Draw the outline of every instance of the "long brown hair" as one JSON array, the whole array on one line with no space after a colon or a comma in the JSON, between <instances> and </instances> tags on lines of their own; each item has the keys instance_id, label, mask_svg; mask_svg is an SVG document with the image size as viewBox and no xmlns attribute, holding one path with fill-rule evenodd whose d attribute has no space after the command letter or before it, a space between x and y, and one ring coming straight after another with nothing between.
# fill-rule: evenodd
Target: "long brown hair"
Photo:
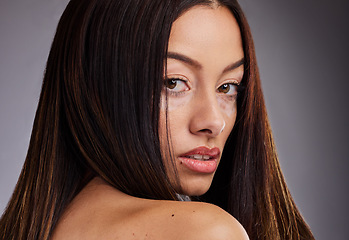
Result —
<instances>
[{"instance_id":1,"label":"long brown hair","mask_svg":"<svg viewBox=\"0 0 349 240\"><path fill-rule=\"evenodd\" d=\"M209 192L196 199L213 203L223 208L239 220L247 231L251 239L313 239L312 235L293 202L281 173L268 121L261 88L251 34L245 18L236 1L180 0L93 0L89 1L71 0L61 18L49 56L27 156L13 195L0 221L0 239L48 239L64 209L93 176L99 176L116 188L130 195L144 198L176 200L176 194L166 174L161 155L158 132L160 95L163 87L163 71L171 25L180 14L197 4L219 4L228 7L234 15L240 26L245 56L245 74L242 83L246 89L238 98L238 119L224 150L221 162Z\"/></svg>"}]
</instances>

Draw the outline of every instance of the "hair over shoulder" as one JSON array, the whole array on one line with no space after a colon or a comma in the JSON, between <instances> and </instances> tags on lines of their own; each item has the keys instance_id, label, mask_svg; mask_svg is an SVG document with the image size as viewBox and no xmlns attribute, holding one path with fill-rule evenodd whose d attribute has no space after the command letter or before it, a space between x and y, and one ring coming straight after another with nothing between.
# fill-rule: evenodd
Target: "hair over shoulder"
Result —
<instances>
[{"instance_id":1,"label":"hair over shoulder","mask_svg":"<svg viewBox=\"0 0 349 240\"><path fill-rule=\"evenodd\" d=\"M143 198L169 200L177 200L176 193L166 173L160 149L159 130L159 109L168 44L172 23L184 12L196 5L226 6L232 12L240 27L245 58L242 84L245 88L237 100L237 120L225 146L221 161L210 189L206 194L194 199L215 204L233 215L243 226L251 239L293 239L314 239L291 197L280 168L265 107L250 28L237 1L233 0L93 0L87 1L71 0L60 19L48 59L26 160L11 199L0 221L0 239L48 239L66 206L94 176L99 176L114 187L127 194Z\"/></svg>"}]
</instances>

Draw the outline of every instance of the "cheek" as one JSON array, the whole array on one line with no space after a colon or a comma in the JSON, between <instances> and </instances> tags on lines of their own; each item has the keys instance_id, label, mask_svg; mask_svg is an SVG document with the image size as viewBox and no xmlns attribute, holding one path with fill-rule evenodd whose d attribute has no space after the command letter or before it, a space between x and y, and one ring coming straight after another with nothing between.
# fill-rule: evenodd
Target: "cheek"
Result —
<instances>
[{"instance_id":1,"label":"cheek","mask_svg":"<svg viewBox=\"0 0 349 240\"><path fill-rule=\"evenodd\" d=\"M183 132L183 126L187 126L186 125L187 116L183 113L187 111L187 107L192 97L190 94L183 96L176 97L172 96L168 96L166 100L166 94L163 94L161 98L160 119L160 129L159 133L162 141L167 140L167 132L168 130L171 137L171 141L173 145L176 140L176 136L182 132ZM166 115L166 110L167 112L167 118ZM165 125L167 121L167 126Z\"/></svg>"},{"instance_id":2,"label":"cheek","mask_svg":"<svg viewBox=\"0 0 349 240\"><path fill-rule=\"evenodd\" d=\"M234 121L235 123L235 119L234 115L236 114L236 101L234 100L235 101L228 100L223 97L219 97L217 98L218 104L222 112L231 119L232 118L234 117Z\"/></svg>"},{"instance_id":3,"label":"cheek","mask_svg":"<svg viewBox=\"0 0 349 240\"><path fill-rule=\"evenodd\" d=\"M163 94L161 98L161 111L166 111L166 107L168 112L174 111L179 109L186 105L191 99L191 95L179 96L178 97L168 96L166 100L166 96Z\"/></svg>"},{"instance_id":4,"label":"cheek","mask_svg":"<svg viewBox=\"0 0 349 240\"><path fill-rule=\"evenodd\" d=\"M224 118L226 125L224 129L223 128L222 136L224 140L224 142L226 141L235 124L237 112L237 107L236 100L232 101L219 97L217 99L218 105L222 113L225 117Z\"/></svg>"}]
</instances>

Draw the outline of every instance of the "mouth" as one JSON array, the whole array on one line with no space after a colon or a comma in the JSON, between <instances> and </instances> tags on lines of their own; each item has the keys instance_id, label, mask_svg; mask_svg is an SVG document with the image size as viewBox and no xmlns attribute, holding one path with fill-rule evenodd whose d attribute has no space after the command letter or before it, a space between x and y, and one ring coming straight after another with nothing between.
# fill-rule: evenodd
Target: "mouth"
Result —
<instances>
[{"instance_id":1,"label":"mouth","mask_svg":"<svg viewBox=\"0 0 349 240\"><path fill-rule=\"evenodd\" d=\"M216 170L218 166L218 162L220 155L220 151L217 147L210 149L206 147L199 147L179 156L180 163L182 164L190 170L195 172L204 173L214 173Z\"/></svg>"},{"instance_id":2,"label":"mouth","mask_svg":"<svg viewBox=\"0 0 349 240\"><path fill-rule=\"evenodd\" d=\"M206 160L215 159L219 158L220 154L220 149L216 147L209 149L211 148L203 147L198 147L180 156L180 157L184 157L193 159L198 160Z\"/></svg>"},{"instance_id":3,"label":"mouth","mask_svg":"<svg viewBox=\"0 0 349 240\"><path fill-rule=\"evenodd\" d=\"M197 160L206 161L212 159L214 159L214 157L208 155L204 155L197 154L193 155L188 155L183 157L194 159Z\"/></svg>"}]
</instances>

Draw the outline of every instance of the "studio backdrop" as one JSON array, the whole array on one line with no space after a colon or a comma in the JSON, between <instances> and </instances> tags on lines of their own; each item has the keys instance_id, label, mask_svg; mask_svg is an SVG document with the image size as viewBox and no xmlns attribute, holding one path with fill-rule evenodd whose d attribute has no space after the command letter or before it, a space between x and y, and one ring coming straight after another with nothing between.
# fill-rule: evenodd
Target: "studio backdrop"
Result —
<instances>
[{"instance_id":1,"label":"studio backdrop","mask_svg":"<svg viewBox=\"0 0 349 240\"><path fill-rule=\"evenodd\" d=\"M247 16L254 38L259 68L269 116L283 172L296 203L313 232L317 240L348 240L347 228L349 211L349 109L349 60L349 29L348 24L349 0L296 0L292 1L268 0L241 0L240 2ZM25 159L35 112L39 96L46 61L59 18L69 0L0 0L0 214L4 210L13 190Z\"/></svg>"}]
</instances>

